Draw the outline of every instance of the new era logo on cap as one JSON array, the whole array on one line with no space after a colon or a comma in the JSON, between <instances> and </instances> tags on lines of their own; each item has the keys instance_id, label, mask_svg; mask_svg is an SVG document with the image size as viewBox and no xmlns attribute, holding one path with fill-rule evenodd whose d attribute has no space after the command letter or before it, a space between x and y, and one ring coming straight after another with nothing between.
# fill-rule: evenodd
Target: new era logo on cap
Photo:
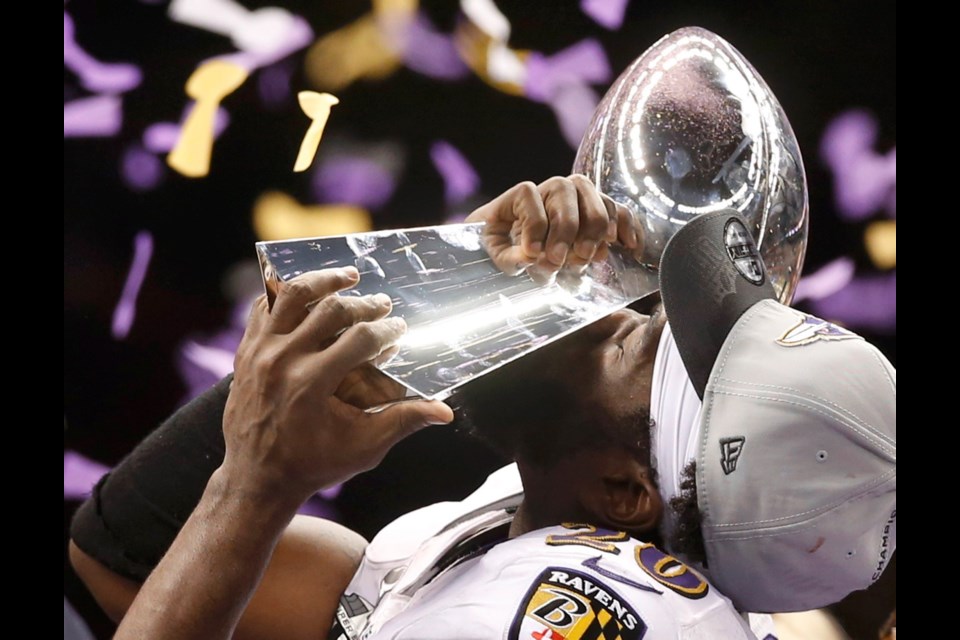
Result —
<instances>
[{"instance_id":1,"label":"new era logo on cap","mask_svg":"<svg viewBox=\"0 0 960 640\"><path fill-rule=\"evenodd\" d=\"M721 458L721 467L725 475L733 473L736 469L737 463L742 451L746 438L744 436L720 438Z\"/></svg>"}]
</instances>

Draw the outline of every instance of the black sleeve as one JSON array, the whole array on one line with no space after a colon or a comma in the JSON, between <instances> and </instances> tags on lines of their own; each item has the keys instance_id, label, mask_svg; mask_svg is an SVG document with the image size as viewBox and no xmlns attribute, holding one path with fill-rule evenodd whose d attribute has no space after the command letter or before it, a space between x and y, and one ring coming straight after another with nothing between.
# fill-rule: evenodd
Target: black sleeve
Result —
<instances>
[{"instance_id":1,"label":"black sleeve","mask_svg":"<svg viewBox=\"0 0 960 640\"><path fill-rule=\"evenodd\" d=\"M90 498L83 503L74 516L71 526L71 538L80 549L116 573L143 582L160 560L197 504L213 471L221 465L224 455L222 420L232 374L177 411L152 433L111 472L96 485Z\"/></svg>"}]
</instances>

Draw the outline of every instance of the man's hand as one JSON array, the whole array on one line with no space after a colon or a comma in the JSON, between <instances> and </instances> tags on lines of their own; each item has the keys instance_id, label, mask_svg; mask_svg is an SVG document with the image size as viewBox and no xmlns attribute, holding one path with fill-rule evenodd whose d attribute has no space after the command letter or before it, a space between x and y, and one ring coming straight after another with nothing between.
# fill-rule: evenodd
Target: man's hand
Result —
<instances>
[{"instance_id":1,"label":"man's hand","mask_svg":"<svg viewBox=\"0 0 960 640\"><path fill-rule=\"evenodd\" d=\"M222 466L213 473L199 502L159 564L141 588L121 624L115 638L204 639L232 637L243 612L260 581L276 545L300 503L318 489L342 481L377 464L392 444L425 425L452 421L452 410L441 402L409 401L369 415L362 410L363 404L391 391L370 375L369 364L391 347L406 329L402 320L386 318L391 302L386 296L347 297L334 294L358 282L356 269L315 271L281 284L272 312L263 296L256 301L236 358L233 384L225 408L223 423L226 452ZM313 618L295 628L314 630ZM329 607L335 600L319 603ZM288 611L289 601L279 607Z\"/></svg>"},{"instance_id":2,"label":"man's hand","mask_svg":"<svg viewBox=\"0 0 960 640\"><path fill-rule=\"evenodd\" d=\"M589 179L580 174L567 177L553 177L537 185L531 182L520 183L472 213L465 221L486 223L484 237L488 253L500 269L509 274L515 274L529 267L536 272L554 273L564 267L581 269L590 262L603 260L607 256L608 245L615 242L638 253L643 244L643 228L627 207L600 193Z\"/></svg>"},{"instance_id":3,"label":"man's hand","mask_svg":"<svg viewBox=\"0 0 960 640\"><path fill-rule=\"evenodd\" d=\"M385 295L357 297L335 295L337 291L353 286L359 278L354 268L313 271L281 284L272 312L263 296L255 303L244 338L237 352L234 380L224 415L226 454L222 470L243 490L298 504L318 489L340 482L376 465L394 443L426 425L448 423L454 418L451 409L441 402L409 401L372 415L364 412L359 395L388 394L369 364L391 347L406 330L400 318L386 318L392 305Z\"/></svg>"}]
</instances>

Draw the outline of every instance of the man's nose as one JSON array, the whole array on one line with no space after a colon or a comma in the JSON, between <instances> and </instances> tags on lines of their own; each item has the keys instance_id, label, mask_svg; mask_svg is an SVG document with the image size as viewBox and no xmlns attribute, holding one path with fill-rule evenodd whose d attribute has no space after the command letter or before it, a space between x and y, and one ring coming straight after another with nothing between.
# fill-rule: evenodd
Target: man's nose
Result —
<instances>
[{"instance_id":1,"label":"man's nose","mask_svg":"<svg viewBox=\"0 0 960 640\"><path fill-rule=\"evenodd\" d=\"M612 313L604 317L592 324L584 330L591 335L604 337L615 333L620 326L625 322L629 321L634 316L633 312L624 309Z\"/></svg>"}]
</instances>

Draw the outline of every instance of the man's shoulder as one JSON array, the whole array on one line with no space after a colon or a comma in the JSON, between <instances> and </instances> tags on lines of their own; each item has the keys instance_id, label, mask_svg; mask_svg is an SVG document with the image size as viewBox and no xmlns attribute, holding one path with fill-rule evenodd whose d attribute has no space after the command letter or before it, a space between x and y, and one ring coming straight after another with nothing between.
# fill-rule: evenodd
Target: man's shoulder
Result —
<instances>
[{"instance_id":1,"label":"man's shoulder","mask_svg":"<svg viewBox=\"0 0 960 640\"><path fill-rule=\"evenodd\" d=\"M515 508L523 498L523 490L516 464L509 464L490 475L484 483L464 500L458 501L435 503L402 515L382 529L371 542L367 553L368 561L375 563L389 564L413 555L428 540L439 537L471 521L481 521L490 513Z\"/></svg>"},{"instance_id":2,"label":"man's shoulder","mask_svg":"<svg viewBox=\"0 0 960 640\"><path fill-rule=\"evenodd\" d=\"M366 550L361 567L347 591L343 617L377 637L410 637L427 638L488 636L541 639L607 637L643 637L645 629L655 629L657 637L685 637L683 629L703 631L702 637L749 638L732 606L698 573L654 546L624 533L587 524L570 523L538 530L507 540L506 533L514 509L523 497L517 468L512 464L491 476L480 489L463 501L437 504L404 515L381 531Z\"/></svg>"},{"instance_id":3,"label":"man's shoulder","mask_svg":"<svg viewBox=\"0 0 960 640\"><path fill-rule=\"evenodd\" d=\"M568 589L594 592L605 586L611 594L622 594L622 601L653 603L656 608L699 610L705 607L728 605L728 601L713 589L705 577L653 544L633 537L629 533L582 523L566 523L562 525L537 530L498 545L488 553L482 562L494 570L512 565L527 567L527 575L533 574L532 583L546 576L546 581L558 587L565 582Z\"/></svg>"},{"instance_id":4,"label":"man's shoulder","mask_svg":"<svg viewBox=\"0 0 960 640\"><path fill-rule=\"evenodd\" d=\"M711 590L708 583L695 573L686 574L680 562L671 562L665 553L649 553L656 548L626 534L585 525L568 525L539 530L499 543L484 554L450 570L423 587L406 609L382 627L386 637L440 637L453 631L466 637L482 637L481 629L502 638L547 640L616 637L626 640L648 637L681 638L694 629L702 637L751 638L729 602Z\"/></svg>"}]
</instances>

